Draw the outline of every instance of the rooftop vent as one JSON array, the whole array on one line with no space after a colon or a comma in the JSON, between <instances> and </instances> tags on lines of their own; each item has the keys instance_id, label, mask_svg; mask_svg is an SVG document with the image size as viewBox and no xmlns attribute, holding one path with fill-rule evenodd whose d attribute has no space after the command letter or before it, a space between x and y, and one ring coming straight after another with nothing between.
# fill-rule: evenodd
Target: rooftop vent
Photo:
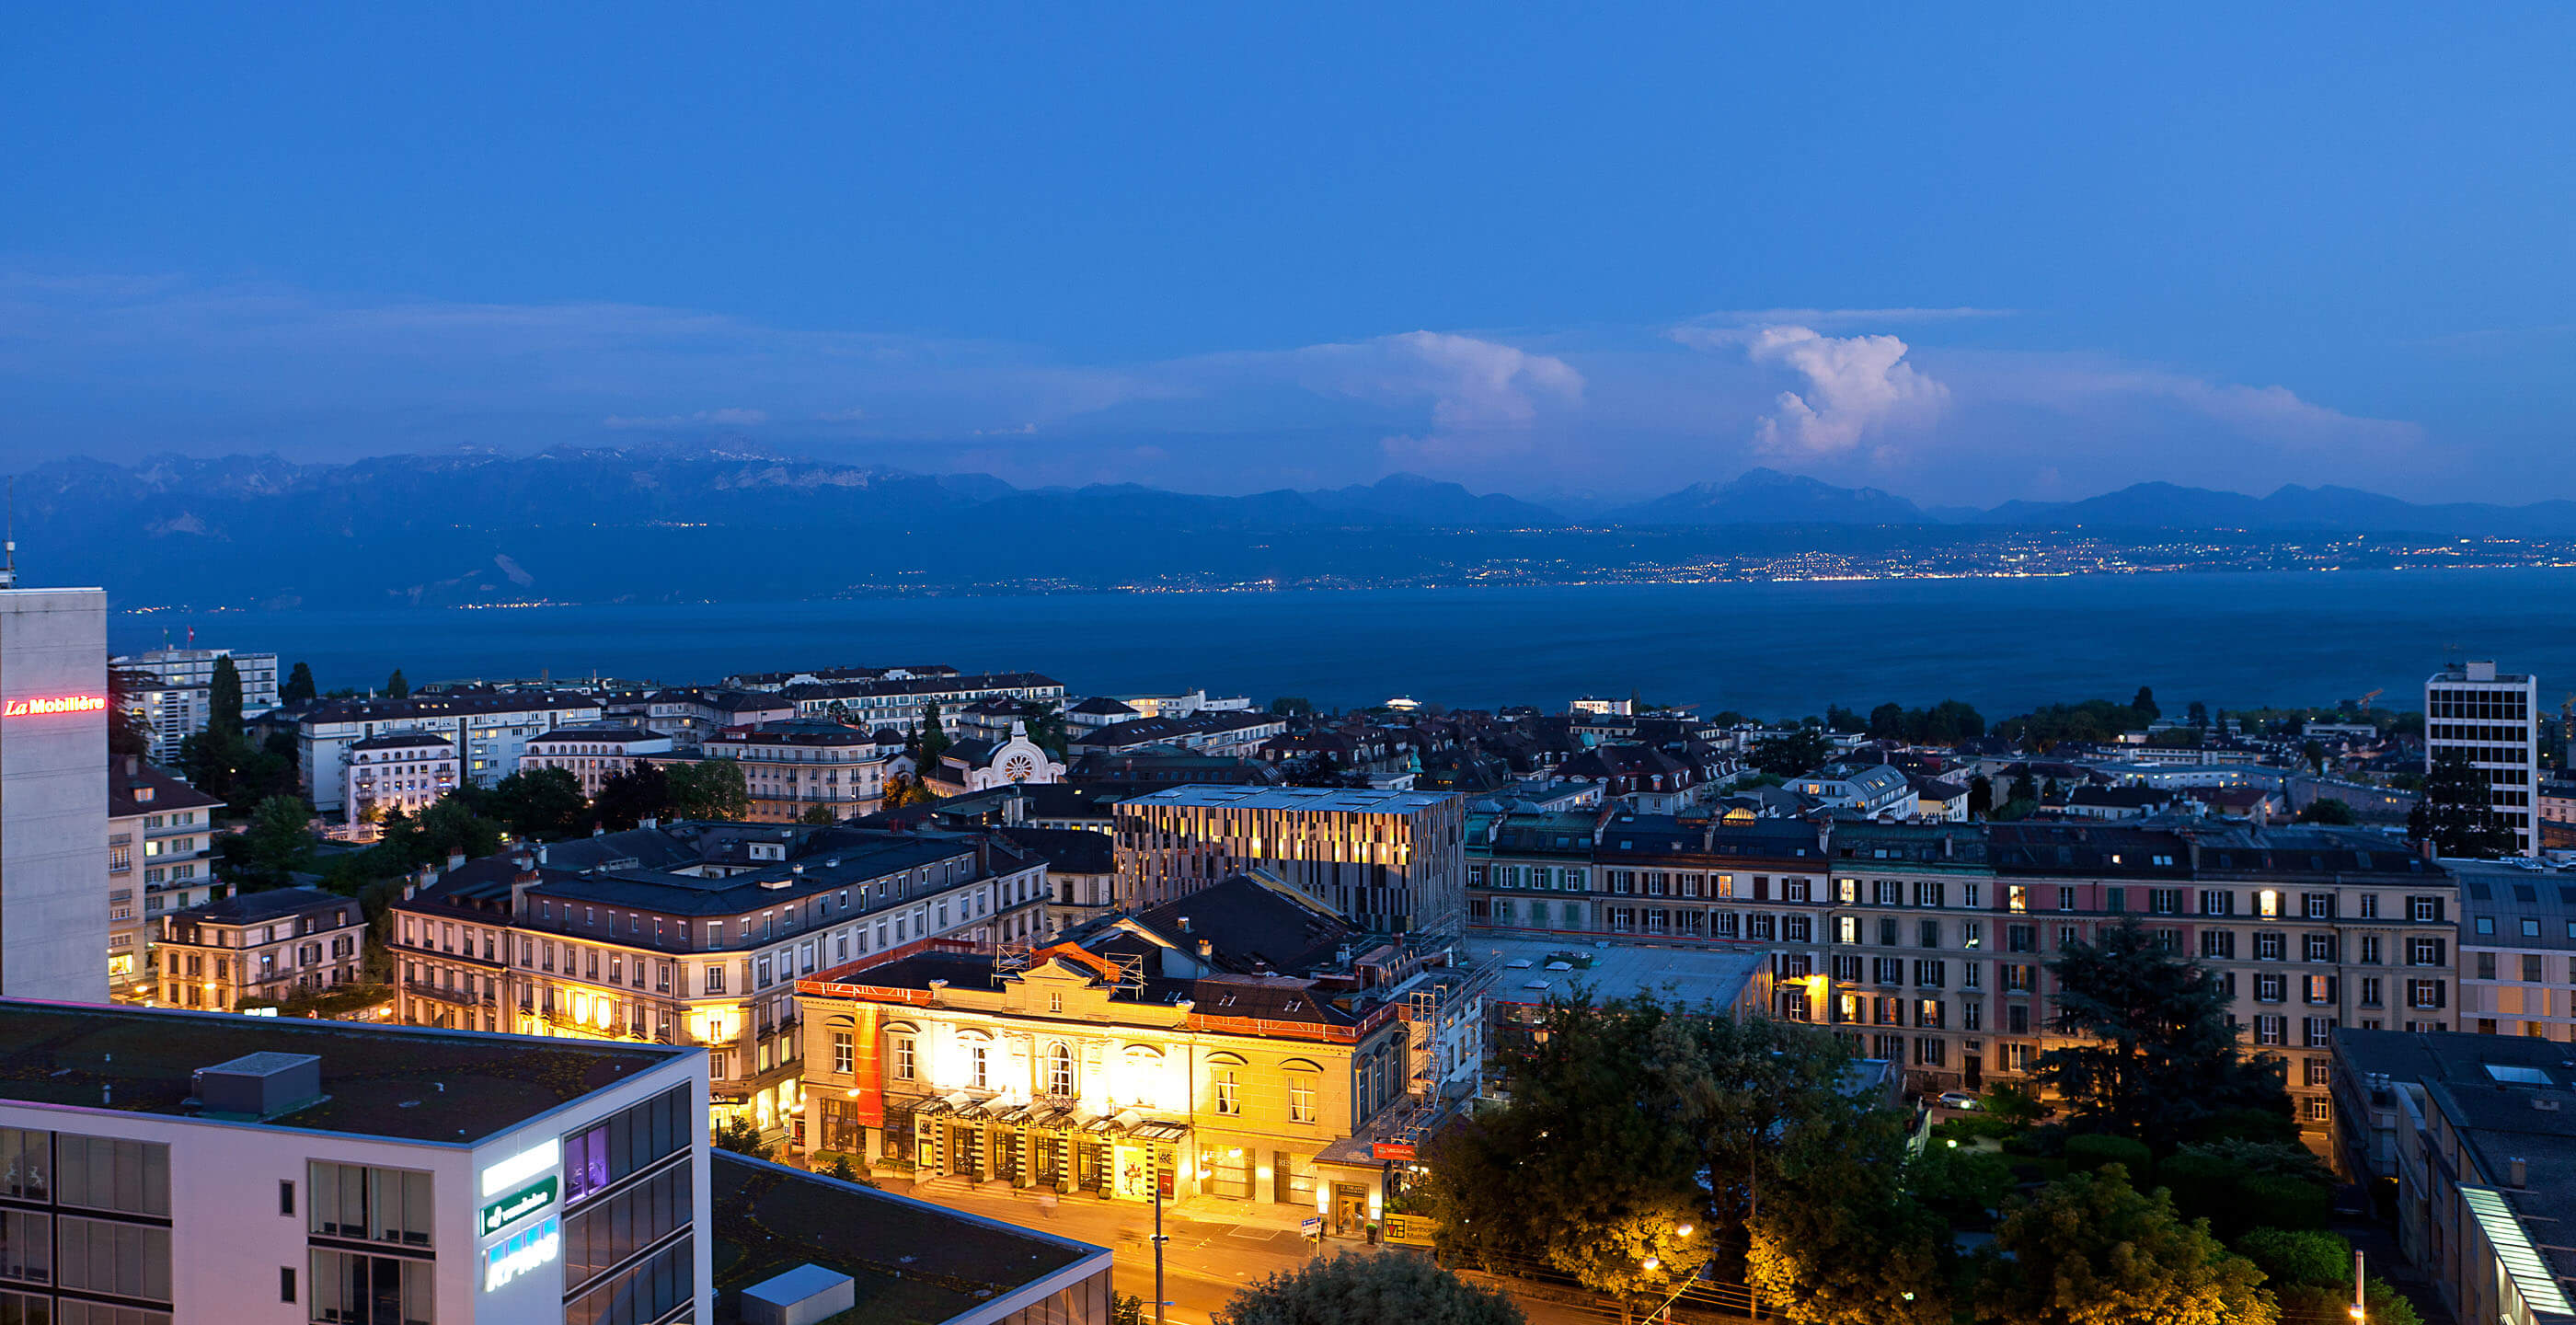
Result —
<instances>
[{"instance_id":1,"label":"rooftop vent","mask_svg":"<svg viewBox=\"0 0 2576 1325\"><path fill-rule=\"evenodd\" d=\"M193 1074L193 1091L204 1113L265 1119L317 1101L322 1095L318 1055L257 1052L198 1070Z\"/></svg>"},{"instance_id":2,"label":"rooftop vent","mask_svg":"<svg viewBox=\"0 0 2576 1325\"><path fill-rule=\"evenodd\" d=\"M739 1313L747 1325L810 1325L850 1310L856 1301L853 1277L808 1263L742 1290Z\"/></svg>"}]
</instances>

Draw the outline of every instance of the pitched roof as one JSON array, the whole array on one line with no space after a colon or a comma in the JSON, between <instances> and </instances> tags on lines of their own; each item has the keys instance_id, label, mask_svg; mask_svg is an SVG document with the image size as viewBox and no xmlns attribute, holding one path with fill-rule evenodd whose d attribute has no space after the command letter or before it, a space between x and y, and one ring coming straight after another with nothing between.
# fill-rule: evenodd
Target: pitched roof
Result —
<instances>
[{"instance_id":1,"label":"pitched roof","mask_svg":"<svg viewBox=\"0 0 2576 1325\"><path fill-rule=\"evenodd\" d=\"M136 758L109 757L109 818L122 818L180 810L220 806L226 803L197 789L170 772Z\"/></svg>"}]
</instances>

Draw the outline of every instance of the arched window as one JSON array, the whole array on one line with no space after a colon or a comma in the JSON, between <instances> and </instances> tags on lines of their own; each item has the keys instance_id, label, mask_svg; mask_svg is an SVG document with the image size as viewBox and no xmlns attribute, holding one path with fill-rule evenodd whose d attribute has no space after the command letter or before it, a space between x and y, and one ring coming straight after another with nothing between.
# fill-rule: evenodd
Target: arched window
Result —
<instances>
[{"instance_id":1,"label":"arched window","mask_svg":"<svg viewBox=\"0 0 2576 1325\"><path fill-rule=\"evenodd\" d=\"M1050 1049L1047 1056L1048 1093L1061 1098L1072 1098L1076 1093L1074 1059L1070 1047L1058 1043Z\"/></svg>"}]
</instances>

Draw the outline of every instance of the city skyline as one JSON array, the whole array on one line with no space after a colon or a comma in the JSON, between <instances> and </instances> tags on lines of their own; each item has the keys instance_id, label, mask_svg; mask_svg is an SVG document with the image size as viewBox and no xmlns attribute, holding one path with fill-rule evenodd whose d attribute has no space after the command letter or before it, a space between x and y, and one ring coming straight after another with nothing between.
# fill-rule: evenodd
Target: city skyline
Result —
<instances>
[{"instance_id":1,"label":"city skyline","mask_svg":"<svg viewBox=\"0 0 2576 1325\"><path fill-rule=\"evenodd\" d=\"M1135 481L1204 492L1343 485L1405 470L1523 495L1646 495L1763 464L1939 503L2072 498L2152 479L2260 493L2294 481L2496 502L2576 494L2566 447L2569 260L2553 223L2569 196L2567 88L2539 63L2566 43L2563 12L2499 11L2474 31L2387 9L2120 20L1893 17L1870 30L1671 14L1587 19L1353 15L1325 28L1167 11L1108 27L1047 17L783 15L715 29L651 20L602 38L576 19L344 16L331 23L51 16L6 65L26 205L0 224L0 397L22 423L0 460L275 451L296 458L710 439L1029 484Z\"/></svg>"}]
</instances>

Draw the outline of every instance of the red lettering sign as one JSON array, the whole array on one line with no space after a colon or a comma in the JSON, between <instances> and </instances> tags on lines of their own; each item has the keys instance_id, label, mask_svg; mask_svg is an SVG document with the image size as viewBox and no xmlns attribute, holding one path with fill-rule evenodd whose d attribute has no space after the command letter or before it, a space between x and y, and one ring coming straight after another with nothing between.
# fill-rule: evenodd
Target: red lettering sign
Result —
<instances>
[{"instance_id":1,"label":"red lettering sign","mask_svg":"<svg viewBox=\"0 0 2576 1325\"><path fill-rule=\"evenodd\" d=\"M1411 1161L1417 1157L1416 1146L1410 1143L1394 1142L1375 1142L1372 1147L1373 1158L1380 1161L1397 1160Z\"/></svg>"},{"instance_id":2,"label":"red lettering sign","mask_svg":"<svg viewBox=\"0 0 2576 1325\"><path fill-rule=\"evenodd\" d=\"M104 697L80 695L48 698L10 700L0 707L0 716L17 717L53 714L98 712L107 709L107 701Z\"/></svg>"}]
</instances>

